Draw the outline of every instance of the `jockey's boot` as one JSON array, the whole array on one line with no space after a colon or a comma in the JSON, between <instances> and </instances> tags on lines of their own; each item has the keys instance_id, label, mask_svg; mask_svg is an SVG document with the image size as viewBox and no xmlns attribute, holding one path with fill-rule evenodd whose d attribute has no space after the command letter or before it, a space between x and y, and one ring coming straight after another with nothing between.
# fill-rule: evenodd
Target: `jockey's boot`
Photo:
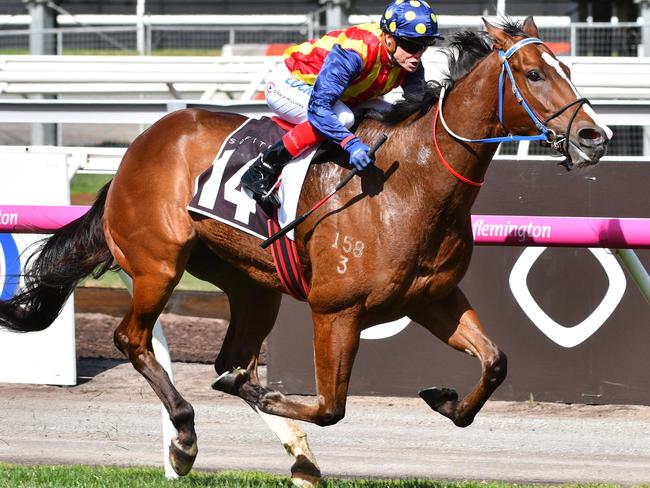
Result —
<instances>
[{"instance_id":1,"label":"jockey's boot","mask_svg":"<svg viewBox=\"0 0 650 488\"><path fill-rule=\"evenodd\" d=\"M258 157L244 174L241 179L242 186L251 191L255 199L262 204L269 204L279 209L281 203L276 193L271 191L283 167L290 162L293 157L286 148L282 139L268 148Z\"/></svg>"}]
</instances>

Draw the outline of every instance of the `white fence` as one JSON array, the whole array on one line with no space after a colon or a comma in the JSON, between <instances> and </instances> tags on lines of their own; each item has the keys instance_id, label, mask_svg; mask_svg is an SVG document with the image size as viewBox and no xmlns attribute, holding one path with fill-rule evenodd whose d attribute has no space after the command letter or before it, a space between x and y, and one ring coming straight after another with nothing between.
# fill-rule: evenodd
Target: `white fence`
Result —
<instances>
[{"instance_id":1,"label":"white fence","mask_svg":"<svg viewBox=\"0 0 650 488\"><path fill-rule=\"evenodd\" d=\"M81 144L98 145L107 142L120 145L134 138L144 127L128 129L123 124L150 124L168 112L183 107L200 107L255 116L269 114L262 100L266 76L282 59L277 56L184 57L86 56L33 56L9 55L0 57L0 122L8 124L44 123L69 124L122 124L121 135L110 137L107 133L86 143L78 139L78 128L69 133L64 125L53 138L31 140L58 144ZM619 126L610 150L613 155L650 155L650 58L562 57L563 61L571 68L573 78L580 92L592 101L597 112L612 126ZM434 49L427 52L423 61L428 79L440 79L447 67L447 59ZM519 144L519 150L506 143L501 150L510 153L528 154L528 144ZM30 139L24 126L16 129L18 143L28 144ZM15 143L3 134L4 143ZM401 93L397 90L389 96L397 98ZM42 99L55 96L60 99Z\"/></svg>"},{"instance_id":2,"label":"white fence","mask_svg":"<svg viewBox=\"0 0 650 488\"><path fill-rule=\"evenodd\" d=\"M639 100L650 100L650 57L643 58L623 57L562 57L561 59L571 70L572 80L582 95L591 99L616 99Z\"/></svg>"},{"instance_id":3,"label":"white fence","mask_svg":"<svg viewBox=\"0 0 650 488\"><path fill-rule=\"evenodd\" d=\"M0 102L0 123L7 127L18 124L61 124L64 128L69 124L85 124L87 129L89 124L140 124L144 127L151 124L171 111L183 108L201 108L215 111L240 113L252 117L271 115L264 101L237 102L195 101L148 101L144 100L102 101L76 100L10 100ZM614 141L625 147L625 151L619 152L611 150L611 154L625 155L628 159L632 156L650 155L650 142L648 126L650 128L650 100L639 101L631 100L594 100L593 107L608 125L630 127L638 129L639 134L627 134L623 131L617 133ZM510 148L517 143L501 144L499 151L509 154L524 156L529 155L529 149L538 147L524 140L515 148ZM133 134L134 138L142 129L139 129ZM618 138L622 135L626 135L623 141Z\"/></svg>"},{"instance_id":4,"label":"white fence","mask_svg":"<svg viewBox=\"0 0 650 488\"><path fill-rule=\"evenodd\" d=\"M7 95L23 95L46 94L96 96L145 94L162 98L197 98L205 101L213 98L251 100L263 89L265 79L270 70L281 60L277 57L254 56L208 57L184 56L156 57L112 56L34 56L0 56L0 93Z\"/></svg>"},{"instance_id":5,"label":"white fence","mask_svg":"<svg viewBox=\"0 0 650 488\"><path fill-rule=\"evenodd\" d=\"M142 94L149 97L155 96L208 100L215 98L225 99L250 100L263 91L266 76L282 59L278 56L235 56L223 57L177 56L164 57L104 56L37 56L8 55L0 57L0 94L17 95L52 94L94 96ZM583 95L593 99L618 99L641 100L650 99L650 58L572 57L561 58L572 71L572 78ZM427 79L439 79L446 69L447 61L436 49L426 52L424 62Z\"/></svg>"}]
</instances>

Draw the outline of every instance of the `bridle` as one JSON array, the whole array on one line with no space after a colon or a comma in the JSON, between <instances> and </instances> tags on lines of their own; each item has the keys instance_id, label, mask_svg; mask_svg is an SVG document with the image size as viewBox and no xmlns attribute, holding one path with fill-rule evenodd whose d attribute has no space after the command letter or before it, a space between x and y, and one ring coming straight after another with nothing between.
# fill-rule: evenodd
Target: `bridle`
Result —
<instances>
[{"instance_id":1,"label":"bridle","mask_svg":"<svg viewBox=\"0 0 650 488\"><path fill-rule=\"evenodd\" d=\"M517 101L524 109L540 133L532 136L510 134L505 136L477 139L470 139L460 136L452 131L445 122L443 114L443 104L446 91L446 87L442 88L434 120L434 144L441 160L447 169L457 178L464 182L474 186L481 186L484 182L474 182L458 174L445 159L440 150L436 134L437 121L438 117L448 134L460 141L474 143L493 143L527 141L538 141L543 145L552 148L569 159L569 136L574 121L579 111L584 104L592 105L586 98L579 98L567 104L542 121L526 101L518 88L508 61L518 50L529 44L544 44L539 38L526 38L517 42L506 51L499 50L498 55L501 66L498 89L499 97L499 123L505 128L503 117L503 105L506 75L509 79L512 91ZM566 133L558 134L548 127L548 123L575 106L567 127Z\"/></svg>"}]
</instances>

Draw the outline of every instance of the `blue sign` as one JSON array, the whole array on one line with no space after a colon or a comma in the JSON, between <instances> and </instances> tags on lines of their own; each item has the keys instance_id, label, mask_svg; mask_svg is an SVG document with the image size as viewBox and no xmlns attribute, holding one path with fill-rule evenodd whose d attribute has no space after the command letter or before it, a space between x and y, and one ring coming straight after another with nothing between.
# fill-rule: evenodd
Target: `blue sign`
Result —
<instances>
[{"instance_id":1,"label":"blue sign","mask_svg":"<svg viewBox=\"0 0 650 488\"><path fill-rule=\"evenodd\" d=\"M4 282L0 284L0 300L9 300L16 292L19 285L21 270L20 257L16 243L12 235L0 233L0 247L4 260L0 259L0 275L4 276Z\"/></svg>"}]
</instances>

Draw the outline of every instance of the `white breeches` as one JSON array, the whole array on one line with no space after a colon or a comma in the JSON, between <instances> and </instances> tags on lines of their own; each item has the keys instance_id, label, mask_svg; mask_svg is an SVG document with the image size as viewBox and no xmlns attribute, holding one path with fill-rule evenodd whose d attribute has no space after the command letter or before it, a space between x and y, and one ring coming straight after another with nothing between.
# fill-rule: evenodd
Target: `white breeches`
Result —
<instances>
[{"instance_id":1,"label":"white breeches","mask_svg":"<svg viewBox=\"0 0 650 488\"><path fill-rule=\"evenodd\" d=\"M282 63L271 72L266 84L265 93L266 101L270 109L282 119L296 125L307 120L307 108L313 87L293 77L286 64ZM337 101L334 105L333 109L342 125L348 128L353 127L355 118L352 110L341 101Z\"/></svg>"}]
</instances>

